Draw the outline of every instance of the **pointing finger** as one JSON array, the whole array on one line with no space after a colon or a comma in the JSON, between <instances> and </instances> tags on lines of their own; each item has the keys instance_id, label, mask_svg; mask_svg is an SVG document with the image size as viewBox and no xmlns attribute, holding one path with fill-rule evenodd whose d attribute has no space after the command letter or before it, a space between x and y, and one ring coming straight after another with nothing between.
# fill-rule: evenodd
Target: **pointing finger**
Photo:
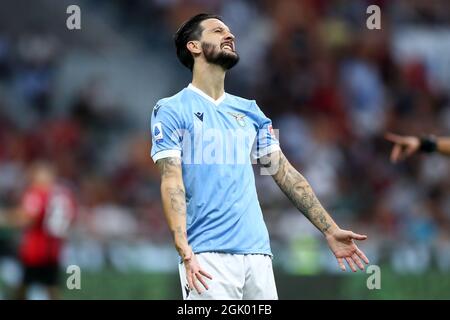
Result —
<instances>
[{"instance_id":1,"label":"pointing finger","mask_svg":"<svg viewBox=\"0 0 450 320\"><path fill-rule=\"evenodd\" d=\"M394 143L402 143L403 141L403 137L399 135L391 133L386 133L384 136L386 140L387 140Z\"/></svg>"}]
</instances>

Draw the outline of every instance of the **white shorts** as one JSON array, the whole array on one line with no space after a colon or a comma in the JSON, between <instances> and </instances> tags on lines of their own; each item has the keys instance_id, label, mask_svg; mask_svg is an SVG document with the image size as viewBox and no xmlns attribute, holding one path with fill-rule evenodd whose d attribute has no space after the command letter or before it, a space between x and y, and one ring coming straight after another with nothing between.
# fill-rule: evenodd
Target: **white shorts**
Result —
<instances>
[{"instance_id":1,"label":"white shorts","mask_svg":"<svg viewBox=\"0 0 450 320\"><path fill-rule=\"evenodd\" d=\"M278 298L272 266L272 259L269 255L255 254L233 254L208 252L196 254L197 260L201 268L212 276L212 280L204 278L210 290L206 290L201 283L197 281L198 286L203 290L200 296L195 289L189 290L186 277L186 271L183 263L179 264L179 271L184 301L185 300L277 300Z\"/></svg>"}]
</instances>

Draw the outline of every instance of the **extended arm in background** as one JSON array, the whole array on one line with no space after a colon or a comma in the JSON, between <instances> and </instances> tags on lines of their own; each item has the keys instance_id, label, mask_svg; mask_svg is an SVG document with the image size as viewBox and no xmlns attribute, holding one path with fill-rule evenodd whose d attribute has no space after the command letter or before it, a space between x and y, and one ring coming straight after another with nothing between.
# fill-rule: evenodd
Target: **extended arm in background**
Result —
<instances>
[{"instance_id":1,"label":"extended arm in background","mask_svg":"<svg viewBox=\"0 0 450 320\"><path fill-rule=\"evenodd\" d=\"M14 209L4 210L0 210L0 227L17 228L25 228L30 225L35 221L35 217L27 213L25 208L22 206Z\"/></svg>"},{"instance_id":2,"label":"extended arm in background","mask_svg":"<svg viewBox=\"0 0 450 320\"><path fill-rule=\"evenodd\" d=\"M403 160L417 152L422 152L429 153L436 152L440 153L444 155L450 156L450 137L442 137L426 136L422 137L412 136L403 136L390 133L386 133L385 138L389 141L394 143L394 145L391 154L391 161L394 163Z\"/></svg>"}]
</instances>

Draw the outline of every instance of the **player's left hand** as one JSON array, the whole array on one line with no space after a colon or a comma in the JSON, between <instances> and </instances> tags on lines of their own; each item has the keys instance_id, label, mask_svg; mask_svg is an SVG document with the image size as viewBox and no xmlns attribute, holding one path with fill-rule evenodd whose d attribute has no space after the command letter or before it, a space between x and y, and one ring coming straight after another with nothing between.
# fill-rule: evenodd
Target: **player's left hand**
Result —
<instances>
[{"instance_id":1,"label":"player's left hand","mask_svg":"<svg viewBox=\"0 0 450 320\"><path fill-rule=\"evenodd\" d=\"M342 271L345 271L346 269L344 262L344 258L353 272L357 271L355 264L360 268L358 269L364 270L364 266L361 260L368 264L369 262L368 258L365 255L357 246L354 242L354 240L366 240L368 236L364 235L357 234L351 231L343 230L338 228L326 236L327 241L330 248L336 257L340 267Z\"/></svg>"}]
</instances>

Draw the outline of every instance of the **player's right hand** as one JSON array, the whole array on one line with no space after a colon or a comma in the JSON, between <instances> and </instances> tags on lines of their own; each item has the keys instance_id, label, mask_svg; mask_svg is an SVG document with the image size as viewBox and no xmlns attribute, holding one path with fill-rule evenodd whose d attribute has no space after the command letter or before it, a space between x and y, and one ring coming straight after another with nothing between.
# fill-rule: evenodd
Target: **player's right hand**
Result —
<instances>
[{"instance_id":1,"label":"player's right hand","mask_svg":"<svg viewBox=\"0 0 450 320\"><path fill-rule=\"evenodd\" d=\"M394 143L390 158L391 162L395 163L400 160L403 160L418 151L420 147L420 138L413 136L402 136L390 133L386 133L384 138L389 141Z\"/></svg>"},{"instance_id":2,"label":"player's right hand","mask_svg":"<svg viewBox=\"0 0 450 320\"><path fill-rule=\"evenodd\" d=\"M183 261L186 270L186 274L187 280L190 290L195 289L200 295L203 291L198 282L200 282L207 291L209 289L204 277L208 278L208 279L212 280L212 276L205 271L201 268L194 253L191 250L190 253L184 257Z\"/></svg>"}]
</instances>

